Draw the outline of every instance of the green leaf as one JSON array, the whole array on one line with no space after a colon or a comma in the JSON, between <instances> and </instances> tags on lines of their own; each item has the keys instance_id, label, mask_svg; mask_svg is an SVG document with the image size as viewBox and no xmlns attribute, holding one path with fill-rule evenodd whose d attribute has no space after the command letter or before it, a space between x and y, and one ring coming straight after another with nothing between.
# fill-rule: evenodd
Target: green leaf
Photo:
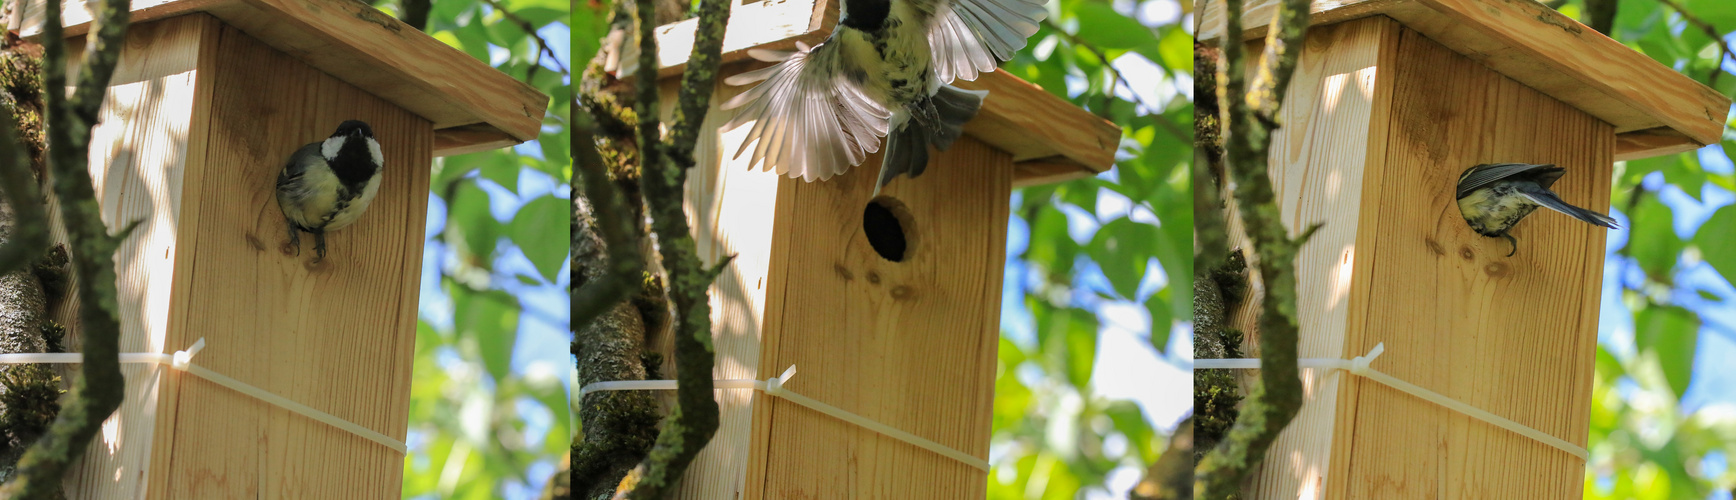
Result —
<instances>
[{"instance_id":1,"label":"green leaf","mask_svg":"<svg viewBox=\"0 0 1736 500\"><path fill-rule=\"evenodd\" d=\"M1653 352L1671 389L1679 399L1690 385L1700 323L1699 316L1681 307L1656 305L1640 310L1635 320L1635 346L1640 353Z\"/></svg>"},{"instance_id":2,"label":"green leaf","mask_svg":"<svg viewBox=\"0 0 1736 500\"><path fill-rule=\"evenodd\" d=\"M1658 201L1658 196L1648 195L1643 198L1630 216L1632 227L1629 241L1630 253L1639 263L1641 267L1650 276L1657 278L1667 277L1677 261L1677 257L1686 244L1674 231L1672 209Z\"/></svg>"},{"instance_id":3,"label":"green leaf","mask_svg":"<svg viewBox=\"0 0 1736 500\"><path fill-rule=\"evenodd\" d=\"M1114 289L1122 298L1131 299L1135 298L1138 286L1144 278L1148 261L1154 255L1153 251L1158 239L1158 228L1149 224L1137 223L1123 216L1100 227L1087 247L1087 252L1099 266Z\"/></svg>"},{"instance_id":4,"label":"green leaf","mask_svg":"<svg viewBox=\"0 0 1736 500\"><path fill-rule=\"evenodd\" d=\"M1155 46L1160 43L1152 30L1135 20L1116 11L1106 2L1090 2L1077 4L1075 10L1080 26L1078 37L1100 49L1131 49L1147 45ZM1191 55L1186 59L1190 65Z\"/></svg>"},{"instance_id":5,"label":"green leaf","mask_svg":"<svg viewBox=\"0 0 1736 500\"><path fill-rule=\"evenodd\" d=\"M1164 352L1170 339L1174 320L1170 309L1170 305L1157 294L1148 297L1144 304L1151 318L1150 337L1150 342L1154 349L1160 352Z\"/></svg>"},{"instance_id":6,"label":"green leaf","mask_svg":"<svg viewBox=\"0 0 1736 500\"><path fill-rule=\"evenodd\" d=\"M457 187L449 204L448 222L444 239L453 246L455 251L472 265L487 268L491 260L502 232L501 226L489 210L489 195L471 182L464 182Z\"/></svg>"},{"instance_id":7,"label":"green leaf","mask_svg":"<svg viewBox=\"0 0 1736 500\"><path fill-rule=\"evenodd\" d=\"M1159 43L1159 59L1164 67L1171 68L1190 68L1193 63L1193 37L1179 26L1171 26L1165 32Z\"/></svg>"},{"instance_id":8,"label":"green leaf","mask_svg":"<svg viewBox=\"0 0 1736 500\"><path fill-rule=\"evenodd\" d=\"M475 342L487 371L497 381L505 379L509 376L512 350L516 340L519 311L519 302L511 295L498 290L468 291L456 285L452 289L456 308L454 312L454 327L460 336Z\"/></svg>"},{"instance_id":9,"label":"green leaf","mask_svg":"<svg viewBox=\"0 0 1736 500\"><path fill-rule=\"evenodd\" d=\"M558 273L567 259L570 230L570 206L568 201L554 196L540 196L521 207L508 226L508 233L516 245L521 249L543 277L551 282L556 281Z\"/></svg>"},{"instance_id":10,"label":"green leaf","mask_svg":"<svg viewBox=\"0 0 1736 500\"><path fill-rule=\"evenodd\" d=\"M481 167L481 176L501 186L514 194L518 194L518 180L521 168L517 163L517 156L498 152L491 152L486 161Z\"/></svg>"},{"instance_id":11,"label":"green leaf","mask_svg":"<svg viewBox=\"0 0 1736 500\"><path fill-rule=\"evenodd\" d=\"M1727 280L1736 280L1736 232L1730 228L1736 228L1736 205L1720 207L1699 229L1693 241L1700 250L1702 258Z\"/></svg>"}]
</instances>

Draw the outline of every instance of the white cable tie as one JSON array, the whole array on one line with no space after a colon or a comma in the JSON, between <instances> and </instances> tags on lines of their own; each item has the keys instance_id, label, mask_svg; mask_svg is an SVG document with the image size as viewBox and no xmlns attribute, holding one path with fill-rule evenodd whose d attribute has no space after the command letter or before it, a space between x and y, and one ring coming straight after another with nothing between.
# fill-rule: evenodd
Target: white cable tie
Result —
<instances>
[{"instance_id":1,"label":"white cable tie","mask_svg":"<svg viewBox=\"0 0 1736 500\"><path fill-rule=\"evenodd\" d=\"M182 371L187 371L190 364L192 356L194 355L205 347L205 340L201 336L189 349L176 352L173 356L171 366L177 370Z\"/></svg>"},{"instance_id":2,"label":"white cable tie","mask_svg":"<svg viewBox=\"0 0 1736 500\"><path fill-rule=\"evenodd\" d=\"M191 358L205 347L205 340L201 338L186 350L178 351L172 355L159 353L119 353L119 361L123 363L150 363L168 366L179 371L187 372L223 386L370 440L391 448L402 454L407 454L407 445L403 442L322 411L277 395L265 390L215 372L206 368L191 364ZM83 353L11 353L0 355L0 364L54 363L61 364L77 364L83 362Z\"/></svg>"},{"instance_id":3,"label":"white cable tie","mask_svg":"<svg viewBox=\"0 0 1736 500\"><path fill-rule=\"evenodd\" d=\"M1497 426L1576 456L1583 461L1589 461L1589 454L1587 450L1564 440L1506 418L1405 381L1371 368L1369 364L1384 352L1384 343L1379 343L1366 355L1347 360L1335 358L1306 358L1297 360L1299 368L1316 368L1343 369L1355 375L1367 378L1411 395ZM1194 362L1194 369L1260 369L1260 360L1256 358L1236 359L1201 359Z\"/></svg>"},{"instance_id":4,"label":"white cable tie","mask_svg":"<svg viewBox=\"0 0 1736 500\"><path fill-rule=\"evenodd\" d=\"M939 443L881 423L791 391L783 386L797 371L793 364L780 376L767 379L763 381L748 379L726 379L714 381L714 388L752 388L770 396L778 397L805 407L947 457L984 472L989 472L989 465L987 461ZM597 382L583 386L580 391L581 399L585 394L603 391L645 390L673 390L678 387L675 380L658 380L654 381L617 381Z\"/></svg>"}]
</instances>

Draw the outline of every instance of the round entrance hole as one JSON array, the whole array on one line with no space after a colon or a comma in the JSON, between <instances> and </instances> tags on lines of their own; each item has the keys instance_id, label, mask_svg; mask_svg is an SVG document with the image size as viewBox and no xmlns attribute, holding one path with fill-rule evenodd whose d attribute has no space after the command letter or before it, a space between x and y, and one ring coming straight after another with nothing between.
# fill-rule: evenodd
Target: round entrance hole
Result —
<instances>
[{"instance_id":1,"label":"round entrance hole","mask_svg":"<svg viewBox=\"0 0 1736 500\"><path fill-rule=\"evenodd\" d=\"M863 230L871 246L877 254L889 261L902 262L909 254L915 244L913 219L908 209L904 204L893 198L884 196L873 199L865 208L863 219Z\"/></svg>"}]
</instances>

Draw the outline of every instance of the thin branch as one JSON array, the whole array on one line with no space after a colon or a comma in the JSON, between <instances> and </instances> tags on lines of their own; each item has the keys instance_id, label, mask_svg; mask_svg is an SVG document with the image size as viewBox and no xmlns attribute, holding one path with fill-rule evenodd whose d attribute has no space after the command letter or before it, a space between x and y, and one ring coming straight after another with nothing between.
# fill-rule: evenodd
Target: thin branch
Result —
<instances>
[{"instance_id":1,"label":"thin branch","mask_svg":"<svg viewBox=\"0 0 1736 500\"><path fill-rule=\"evenodd\" d=\"M400 3L402 10L400 19L412 27L419 31L426 31L426 28L431 9L432 0L404 0Z\"/></svg>"},{"instance_id":2,"label":"thin branch","mask_svg":"<svg viewBox=\"0 0 1736 500\"><path fill-rule=\"evenodd\" d=\"M1265 42L1264 51L1249 89L1242 61L1241 1L1226 1L1226 32L1223 38L1225 87L1219 103L1227 109L1226 157L1237 186L1234 192L1245 227L1259 255L1259 269L1269 291L1258 320L1262 371L1230 433L1196 467L1195 491L1205 498L1226 498L1235 493L1250 469L1264 459L1266 450L1301 408L1302 390L1297 367L1297 339L1295 257L1302 244L1321 226L1311 226L1294 239L1287 236L1271 184L1268 161L1271 131L1277 128L1277 115L1296 65L1309 20L1310 0L1284 0Z\"/></svg>"},{"instance_id":3,"label":"thin branch","mask_svg":"<svg viewBox=\"0 0 1736 500\"><path fill-rule=\"evenodd\" d=\"M129 0L102 0L96 7L96 14L88 40L78 85L71 100L63 100L65 52L59 8L46 8L43 39L45 94L53 182L73 248L73 262L82 281L78 289L84 360L80 377L76 378L67 404L49 430L19 461L17 479L0 488L0 498L40 498L58 489L68 466L83 454L104 419L119 407L124 397L125 379L119 368L116 280L113 264L114 250L136 224L120 231L119 236L109 236L103 224L88 169L88 141L120 54L130 16Z\"/></svg>"},{"instance_id":4,"label":"thin branch","mask_svg":"<svg viewBox=\"0 0 1736 500\"><path fill-rule=\"evenodd\" d=\"M568 73L568 68L561 63L559 57L549 48L549 44L537 32L533 24L501 6L497 0L485 0L494 10L502 14L504 18L516 25L529 36L535 40L538 47L536 59L527 70L526 75L527 82L531 80L540 68L544 54L548 55L560 73L564 74Z\"/></svg>"},{"instance_id":5,"label":"thin branch","mask_svg":"<svg viewBox=\"0 0 1736 500\"><path fill-rule=\"evenodd\" d=\"M720 420L713 390L714 349L712 345L708 288L717 270L728 264L728 257L708 271L700 261L683 206L687 169L694 165L692 151L715 87L725 26L730 10L730 0L702 0L693 53L686 67L669 143L657 142L656 87L656 49L652 24L653 0L637 0L640 38L639 109L644 195L653 217L653 226L669 281L669 294L675 304L677 322L674 335L678 385L677 404L665 421L656 444L643 466L646 473L628 498L636 500L656 500L664 497L715 432Z\"/></svg>"},{"instance_id":6,"label":"thin branch","mask_svg":"<svg viewBox=\"0 0 1736 500\"><path fill-rule=\"evenodd\" d=\"M670 297L675 304L677 322L674 335L678 385L677 404L665 420L655 446L642 466L645 473L628 497L635 500L657 500L665 497L695 457L716 431L719 421L712 380L715 354L711 341L708 290L713 274L700 261L683 206L687 168L693 165L692 148L713 92L719 62L725 23L729 14L729 0L704 0L701 4L693 54L686 68L669 144L659 142L656 85L656 43L654 33L654 0L636 0L640 51L638 83L638 109L644 196L651 213L663 264L668 271Z\"/></svg>"},{"instance_id":7,"label":"thin branch","mask_svg":"<svg viewBox=\"0 0 1736 500\"><path fill-rule=\"evenodd\" d=\"M638 242L642 237L631 211L624 204L608 174L608 169L597 150L593 134L594 121L588 112L574 112L574 143L575 163L578 175L574 182L582 181L586 200L596 215L598 232L607 248L608 260L605 273L600 278L584 283L574 281L576 289L572 299L572 327L577 332L622 301L626 300L639 282L645 263L638 250Z\"/></svg>"},{"instance_id":8,"label":"thin branch","mask_svg":"<svg viewBox=\"0 0 1736 500\"><path fill-rule=\"evenodd\" d=\"M1160 113L1160 109L1142 101L1133 89L1140 88L1131 84L1119 70L1115 68L1105 52L1075 34L1068 32L1050 18L1046 18L1041 22L1053 31L1060 34L1071 43L1084 48L1098 58L1105 68L1110 71L1115 81L1129 90L1130 100L1136 104L1156 114ZM1156 120L1167 131L1179 139L1186 141L1191 141L1193 137L1176 128L1166 120ZM1114 98L1114 81L1109 90L1109 97Z\"/></svg>"},{"instance_id":9,"label":"thin branch","mask_svg":"<svg viewBox=\"0 0 1736 500\"><path fill-rule=\"evenodd\" d=\"M1720 49L1719 57L1715 62L1708 80L1708 86L1714 86L1719 76L1724 72L1722 68L1723 62L1733 54L1732 50L1716 27L1691 13L1674 0L1658 0L1677 12L1687 22L1699 28L1717 44Z\"/></svg>"}]
</instances>

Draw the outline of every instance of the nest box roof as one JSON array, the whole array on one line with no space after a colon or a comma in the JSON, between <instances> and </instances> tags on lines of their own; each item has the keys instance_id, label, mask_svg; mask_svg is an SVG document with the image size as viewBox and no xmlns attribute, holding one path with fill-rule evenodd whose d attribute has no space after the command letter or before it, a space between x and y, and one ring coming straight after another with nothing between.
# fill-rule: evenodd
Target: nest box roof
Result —
<instances>
[{"instance_id":1,"label":"nest box roof","mask_svg":"<svg viewBox=\"0 0 1736 500\"><path fill-rule=\"evenodd\" d=\"M955 81L952 85L971 90L988 90L990 94L977 117L965 126L965 133L1012 155L1015 165L1014 187L1041 184L1094 175L1112 168L1121 133L1119 127L1002 70L980 75L976 81ZM822 42L837 24L838 14L827 0L765 0L733 6L723 45L723 63L753 62L746 52L750 48L794 50L796 40L812 45ZM679 75L690 54L697 22L696 18L657 27L660 78ZM621 61L623 78L636 69L632 61Z\"/></svg>"},{"instance_id":2,"label":"nest box roof","mask_svg":"<svg viewBox=\"0 0 1736 500\"><path fill-rule=\"evenodd\" d=\"M1616 160L1639 159L1691 150L1719 142L1731 99L1546 6L1530 0L1314 0L1310 22L1314 25L1329 24L1382 14L1502 74L1613 125L1618 134ZM1264 37L1280 0L1246 0L1243 21L1245 39ZM1221 40L1225 23L1222 1L1206 1L1195 29L1200 40Z\"/></svg>"},{"instance_id":3,"label":"nest box roof","mask_svg":"<svg viewBox=\"0 0 1736 500\"><path fill-rule=\"evenodd\" d=\"M550 99L538 90L362 2L351 0L132 0L132 22L137 23L197 12L206 12L269 45L339 79L434 122L436 157L502 148L535 139ZM62 12L67 37L88 32L93 13L84 0L65 0ZM41 33L44 2L29 2L20 33L33 38Z\"/></svg>"}]
</instances>

